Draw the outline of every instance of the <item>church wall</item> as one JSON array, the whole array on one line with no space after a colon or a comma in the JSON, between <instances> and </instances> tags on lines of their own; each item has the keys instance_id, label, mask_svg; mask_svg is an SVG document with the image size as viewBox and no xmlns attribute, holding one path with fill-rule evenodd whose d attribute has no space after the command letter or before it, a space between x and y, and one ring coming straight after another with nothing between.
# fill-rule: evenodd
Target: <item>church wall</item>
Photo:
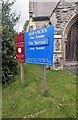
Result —
<instances>
[{"instance_id":1,"label":"church wall","mask_svg":"<svg viewBox=\"0 0 78 120\"><path fill-rule=\"evenodd\" d=\"M50 18L50 21L53 22L51 23L55 25L55 34L61 34L61 36L66 25L73 15L77 13L78 3L72 2L65 2L64 0L60 2L54 12ZM53 19L56 19L56 23L55 23Z\"/></svg>"},{"instance_id":2,"label":"church wall","mask_svg":"<svg viewBox=\"0 0 78 120\"><path fill-rule=\"evenodd\" d=\"M53 13L50 18L50 22L55 26L55 35L58 36L57 40L55 37L55 43L57 48L62 48L61 49L61 53L60 50L60 49L57 50L57 52L55 52L54 56L54 60L55 62L53 63L57 62L56 61L58 57L59 64L54 64L54 69L55 67L55 69L59 69L64 68L62 67L66 64L65 61L65 42L67 41L66 38L63 37L67 35L64 35L68 33L65 33L69 31L65 31L67 25L70 26L72 25L74 24L75 18L73 22L73 20L70 19L72 18L78 14L78 2L72 2L68 1L70 2L66 2L63 0L61 0L57 7ZM61 37L60 40L58 35L62 36ZM56 41L59 41L59 43L56 43ZM70 24L70 20L71 20L71 25Z\"/></svg>"},{"instance_id":3,"label":"church wall","mask_svg":"<svg viewBox=\"0 0 78 120\"><path fill-rule=\"evenodd\" d=\"M64 38L65 34L64 36L65 32L64 34L65 29L71 18L73 18L73 16L75 16L78 12L78 2L72 2L68 1L70 2L65 2L65 0L60 0L59 4L58 5L53 12L50 17L50 21L53 26L54 24L55 29L54 36L54 53L53 60L54 64L53 67L50 68L53 69L59 70L63 69L64 64L65 66L64 59L64 53L65 47L64 49L65 45L64 45L65 43ZM30 30L33 30L39 28L44 27L49 25L49 21L33 21L33 18L30 23ZM69 25L70 27L70 24Z\"/></svg>"}]
</instances>

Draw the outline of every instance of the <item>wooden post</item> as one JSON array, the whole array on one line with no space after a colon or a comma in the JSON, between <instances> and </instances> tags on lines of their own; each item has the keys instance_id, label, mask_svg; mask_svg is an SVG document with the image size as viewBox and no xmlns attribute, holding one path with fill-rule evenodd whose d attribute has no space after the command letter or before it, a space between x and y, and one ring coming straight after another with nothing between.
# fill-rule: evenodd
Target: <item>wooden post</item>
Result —
<instances>
[{"instance_id":1,"label":"wooden post","mask_svg":"<svg viewBox=\"0 0 78 120\"><path fill-rule=\"evenodd\" d=\"M21 82L23 86L24 83L24 63L20 63L20 67L21 77Z\"/></svg>"},{"instance_id":2,"label":"wooden post","mask_svg":"<svg viewBox=\"0 0 78 120\"><path fill-rule=\"evenodd\" d=\"M42 67L42 93L44 93L46 89L46 66L44 64Z\"/></svg>"}]
</instances>

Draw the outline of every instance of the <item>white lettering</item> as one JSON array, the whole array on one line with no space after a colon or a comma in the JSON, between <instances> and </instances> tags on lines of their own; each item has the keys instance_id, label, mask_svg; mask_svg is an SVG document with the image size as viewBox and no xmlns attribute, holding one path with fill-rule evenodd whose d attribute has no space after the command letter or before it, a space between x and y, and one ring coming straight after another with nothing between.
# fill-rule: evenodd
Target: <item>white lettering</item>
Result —
<instances>
[{"instance_id":1,"label":"white lettering","mask_svg":"<svg viewBox=\"0 0 78 120\"><path fill-rule=\"evenodd\" d=\"M29 45L33 45L33 42L29 42Z\"/></svg>"},{"instance_id":2,"label":"white lettering","mask_svg":"<svg viewBox=\"0 0 78 120\"><path fill-rule=\"evenodd\" d=\"M29 32L29 36L35 35L34 34L34 30L33 32Z\"/></svg>"},{"instance_id":3,"label":"white lettering","mask_svg":"<svg viewBox=\"0 0 78 120\"><path fill-rule=\"evenodd\" d=\"M36 38L31 36L30 39L34 39Z\"/></svg>"},{"instance_id":4,"label":"white lettering","mask_svg":"<svg viewBox=\"0 0 78 120\"><path fill-rule=\"evenodd\" d=\"M30 50L35 50L35 48L34 47L30 47Z\"/></svg>"},{"instance_id":5,"label":"white lettering","mask_svg":"<svg viewBox=\"0 0 78 120\"><path fill-rule=\"evenodd\" d=\"M47 31L47 29L45 28L41 29L35 31L32 31L28 33L29 35L30 36L40 34L46 33Z\"/></svg>"},{"instance_id":6,"label":"white lettering","mask_svg":"<svg viewBox=\"0 0 78 120\"><path fill-rule=\"evenodd\" d=\"M44 47L36 47L36 50L44 50L46 48Z\"/></svg>"},{"instance_id":7,"label":"white lettering","mask_svg":"<svg viewBox=\"0 0 78 120\"><path fill-rule=\"evenodd\" d=\"M44 35L39 35L41 36L36 36L36 38L44 38L46 36Z\"/></svg>"},{"instance_id":8,"label":"white lettering","mask_svg":"<svg viewBox=\"0 0 78 120\"><path fill-rule=\"evenodd\" d=\"M35 41L34 44L37 45L42 45L46 43L46 41Z\"/></svg>"}]
</instances>

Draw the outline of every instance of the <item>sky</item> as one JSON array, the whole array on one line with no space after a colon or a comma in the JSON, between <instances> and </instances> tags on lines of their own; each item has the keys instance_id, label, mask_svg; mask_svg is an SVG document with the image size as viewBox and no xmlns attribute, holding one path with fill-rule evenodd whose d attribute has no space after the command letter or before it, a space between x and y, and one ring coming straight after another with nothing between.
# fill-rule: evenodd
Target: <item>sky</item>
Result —
<instances>
[{"instance_id":1,"label":"sky","mask_svg":"<svg viewBox=\"0 0 78 120\"><path fill-rule=\"evenodd\" d=\"M12 12L17 13L15 14L19 14L21 11L21 15L20 18L18 22L14 28L16 31L17 33L18 31L18 33L22 31L24 23L27 21L25 20L29 20L29 0L17 0L16 1L12 7ZM52 2L50 1L54 2L58 1L60 0L35 0L33 1L41 2L39 1L48 2ZM72 1L70 2L74 1L78 1L78 0L65 0L68 1ZM5 0L5 1L6 1L7 0ZM12 0L10 0L10 1L11 1ZM33 0L30 0L31 1Z\"/></svg>"},{"instance_id":2,"label":"sky","mask_svg":"<svg viewBox=\"0 0 78 120\"><path fill-rule=\"evenodd\" d=\"M29 20L29 0L17 0L16 1L12 7L12 12L15 12L13 13L19 14L21 11L21 15L20 18L18 22L14 28L16 31L17 33L18 31L18 33L22 31L23 26L26 20ZM49 0L51 1L59 1L57 0ZM42 1L47 2L48 0L44 0ZM39 2L39 0L36 0L37 1ZM31 1L33 0L30 0ZM34 0L34 1L35 1L35 0Z\"/></svg>"},{"instance_id":3,"label":"sky","mask_svg":"<svg viewBox=\"0 0 78 120\"><path fill-rule=\"evenodd\" d=\"M15 27L14 26L15 31L19 33L20 32L22 32L23 26L25 24L26 20L29 20L29 0L16 0L16 1L12 7L12 12L16 13L17 15L20 14L21 11L21 15L19 20Z\"/></svg>"}]
</instances>

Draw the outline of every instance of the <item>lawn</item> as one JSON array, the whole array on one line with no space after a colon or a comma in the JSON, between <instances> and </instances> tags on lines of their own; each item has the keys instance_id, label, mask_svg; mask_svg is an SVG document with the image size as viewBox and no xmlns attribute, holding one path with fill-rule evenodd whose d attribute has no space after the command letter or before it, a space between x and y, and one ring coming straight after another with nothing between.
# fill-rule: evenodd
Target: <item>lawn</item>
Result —
<instances>
[{"instance_id":1,"label":"lawn","mask_svg":"<svg viewBox=\"0 0 78 120\"><path fill-rule=\"evenodd\" d=\"M3 87L2 98L3 98L2 109L2 114L3 118L68 118L68 117L72 118L76 117L76 80L74 76L62 70L63 71L53 71L49 69L46 70L46 91L43 95L41 92L41 78L42 70L41 66L37 65L32 65L24 64L25 79L24 84L25 85L21 85L20 78L20 71L17 73L19 73L17 77L16 78L15 82L12 83Z\"/></svg>"}]
</instances>

